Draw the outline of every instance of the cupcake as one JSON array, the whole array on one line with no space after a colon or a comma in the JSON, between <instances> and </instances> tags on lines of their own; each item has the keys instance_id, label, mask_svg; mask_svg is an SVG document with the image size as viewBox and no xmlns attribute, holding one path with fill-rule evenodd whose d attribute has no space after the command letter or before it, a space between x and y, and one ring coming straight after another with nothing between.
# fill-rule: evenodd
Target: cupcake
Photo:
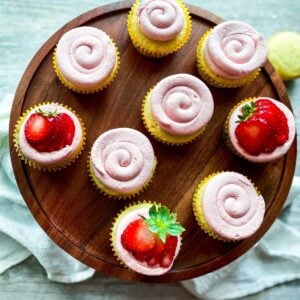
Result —
<instances>
[{"instance_id":1,"label":"cupcake","mask_svg":"<svg viewBox=\"0 0 300 300\"><path fill-rule=\"evenodd\" d=\"M77 158L83 147L85 140L85 129L80 118L77 117L76 113L69 108L57 103L50 102L37 105L27 110L20 118L15 126L14 135L14 143L18 154L29 166L43 170L58 170L68 165Z\"/></svg>"},{"instance_id":2,"label":"cupcake","mask_svg":"<svg viewBox=\"0 0 300 300\"><path fill-rule=\"evenodd\" d=\"M179 253L181 245L181 235L184 229L176 220L176 214L171 212L167 207L160 205L145 202L132 205L121 212L116 218L112 227L111 236L112 248L117 259L131 270L144 275L153 276L161 275L169 271L172 267L174 261Z\"/></svg>"},{"instance_id":3,"label":"cupcake","mask_svg":"<svg viewBox=\"0 0 300 300\"><path fill-rule=\"evenodd\" d=\"M87 26L83 26L72 29L64 34L60 39L54 52L53 59L53 64L55 72L63 85L72 90L79 93L93 93L101 90L109 85L115 77L119 67L119 56L117 48L114 42L106 33L99 29Z\"/></svg>"},{"instance_id":4,"label":"cupcake","mask_svg":"<svg viewBox=\"0 0 300 300\"><path fill-rule=\"evenodd\" d=\"M146 128L154 138L164 143L172 145L178 145L190 142L197 137L204 131L205 127L213 115L214 105L212 94L206 85L201 80L194 76L187 74L176 74L164 78L153 87L147 94L142 105L142 116L143 122Z\"/></svg>"},{"instance_id":5,"label":"cupcake","mask_svg":"<svg viewBox=\"0 0 300 300\"><path fill-rule=\"evenodd\" d=\"M266 162L277 159L285 155L290 148L295 138L295 121L292 112L282 103L274 99L265 97L258 97L256 98L250 98L240 102L231 110L227 118L224 131L226 142L229 147L233 152L250 161L260 163Z\"/></svg>"},{"instance_id":6,"label":"cupcake","mask_svg":"<svg viewBox=\"0 0 300 300\"><path fill-rule=\"evenodd\" d=\"M208 30L201 38L197 47L197 65L200 76L208 83L213 86L220 87L231 88L243 86L247 84L256 78L262 66L267 61L267 44L262 35L249 25L243 22L237 21L228 21L219 24L212 29Z\"/></svg>"},{"instance_id":7,"label":"cupcake","mask_svg":"<svg viewBox=\"0 0 300 300\"><path fill-rule=\"evenodd\" d=\"M193 198L193 209L197 222L206 233L215 238L225 241L236 241L247 238L254 234L258 229L263 221L265 210L265 203L263 198L248 178L243 175L236 172L221 172L211 175L202 180L196 189Z\"/></svg>"},{"instance_id":8,"label":"cupcake","mask_svg":"<svg viewBox=\"0 0 300 300\"><path fill-rule=\"evenodd\" d=\"M143 134L135 129L127 128L117 128L106 131L97 138L92 147L89 162L89 172L92 180L100 190L110 196L121 198L126 198L137 194L147 187L153 175L157 163L152 146L148 138Z\"/></svg>"},{"instance_id":9,"label":"cupcake","mask_svg":"<svg viewBox=\"0 0 300 300\"><path fill-rule=\"evenodd\" d=\"M129 13L127 23L128 32L132 42L136 49L142 54L146 56L157 57L161 57L177 51L182 48L189 38L191 33L192 24L188 9L181 0L136 0Z\"/></svg>"}]
</instances>

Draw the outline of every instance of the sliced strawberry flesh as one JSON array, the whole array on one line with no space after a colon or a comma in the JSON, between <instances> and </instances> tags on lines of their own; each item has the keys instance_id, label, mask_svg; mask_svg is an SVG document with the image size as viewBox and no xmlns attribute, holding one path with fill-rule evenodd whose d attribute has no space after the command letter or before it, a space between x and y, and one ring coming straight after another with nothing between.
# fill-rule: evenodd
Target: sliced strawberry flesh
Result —
<instances>
[{"instance_id":1,"label":"sliced strawberry flesh","mask_svg":"<svg viewBox=\"0 0 300 300\"><path fill-rule=\"evenodd\" d=\"M240 123L236 129L236 135L241 146L244 149L251 155L256 155L260 154L263 150L263 146L270 132L270 127L264 122L260 120L248 119L247 121Z\"/></svg>"},{"instance_id":2,"label":"sliced strawberry flesh","mask_svg":"<svg viewBox=\"0 0 300 300\"><path fill-rule=\"evenodd\" d=\"M75 131L75 126L73 121L69 115L65 113L61 113L53 115L48 114L43 115L43 113L38 112L33 114L32 114L25 124L25 135L28 142L31 146L40 152L50 152L59 150L63 148L68 145L71 145L74 137Z\"/></svg>"},{"instance_id":3,"label":"sliced strawberry flesh","mask_svg":"<svg viewBox=\"0 0 300 300\"><path fill-rule=\"evenodd\" d=\"M36 113L35 113L30 116L25 125L25 136L28 142L28 143L33 144L45 141L49 136L51 132L52 128L51 123L48 119L40 114Z\"/></svg>"},{"instance_id":4,"label":"sliced strawberry flesh","mask_svg":"<svg viewBox=\"0 0 300 300\"><path fill-rule=\"evenodd\" d=\"M160 266L164 268L168 268L172 263L173 259L172 255L168 253L169 254L167 254L164 256L162 258L160 262Z\"/></svg>"},{"instance_id":5,"label":"sliced strawberry flesh","mask_svg":"<svg viewBox=\"0 0 300 300\"><path fill-rule=\"evenodd\" d=\"M271 153L279 146L283 145L288 139L289 130L286 117L282 111L272 102L268 99L260 99L255 102L256 108L252 115L245 121L240 122L236 129L235 133L242 148L248 153L252 155L258 155L261 153Z\"/></svg>"},{"instance_id":6,"label":"sliced strawberry flesh","mask_svg":"<svg viewBox=\"0 0 300 300\"><path fill-rule=\"evenodd\" d=\"M126 227L121 236L121 242L123 246L126 250L130 251L134 258L141 262L146 263L150 267L155 267L159 266L165 268L169 267L173 262L178 241L178 237L168 235L166 239L165 243L156 235L149 231L148 227L143 219L139 219L132 222Z\"/></svg>"}]
</instances>

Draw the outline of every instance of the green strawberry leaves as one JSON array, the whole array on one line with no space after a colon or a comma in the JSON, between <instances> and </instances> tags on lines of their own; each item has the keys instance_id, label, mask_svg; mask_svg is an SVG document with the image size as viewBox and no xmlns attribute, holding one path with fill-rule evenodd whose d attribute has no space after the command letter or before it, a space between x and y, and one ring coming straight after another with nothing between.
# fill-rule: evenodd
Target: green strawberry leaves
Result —
<instances>
[{"instance_id":1,"label":"green strawberry leaves","mask_svg":"<svg viewBox=\"0 0 300 300\"><path fill-rule=\"evenodd\" d=\"M52 112L48 111L50 112L46 112L44 111L40 108L39 107L36 111L36 113L38 113L46 117L57 117L59 113L56 111L58 110L56 110Z\"/></svg>"},{"instance_id":2,"label":"green strawberry leaves","mask_svg":"<svg viewBox=\"0 0 300 300\"><path fill-rule=\"evenodd\" d=\"M238 115L239 120L236 122L243 122L250 118L256 110L256 106L255 102L251 101L250 103L246 103L242 108L242 115Z\"/></svg>"},{"instance_id":3,"label":"green strawberry leaves","mask_svg":"<svg viewBox=\"0 0 300 300\"><path fill-rule=\"evenodd\" d=\"M145 221L147 224L150 231L158 235L161 240L165 243L166 241L167 235L178 236L185 230L183 226L176 222L177 215L175 213L171 213L169 209L165 206L161 206L153 205L149 210L149 218L145 219Z\"/></svg>"}]
</instances>

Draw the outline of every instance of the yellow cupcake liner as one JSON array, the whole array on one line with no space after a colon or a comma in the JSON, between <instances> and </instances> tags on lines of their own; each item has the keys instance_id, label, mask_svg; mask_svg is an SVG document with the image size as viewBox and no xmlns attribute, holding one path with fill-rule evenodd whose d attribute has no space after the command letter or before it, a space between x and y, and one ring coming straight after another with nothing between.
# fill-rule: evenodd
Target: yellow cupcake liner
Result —
<instances>
[{"instance_id":1,"label":"yellow cupcake liner","mask_svg":"<svg viewBox=\"0 0 300 300\"><path fill-rule=\"evenodd\" d=\"M24 163L33 168L42 171L47 171L52 172L59 171L65 168L73 163L79 156L83 151L86 139L86 131L85 126L81 118L77 114L74 110L66 105L54 102L43 102L27 109L18 120L14 128L13 139L14 147L16 151L18 156ZM19 137L20 129L24 121L28 114L35 110L44 105L48 105L51 104L57 104L67 109L73 113L78 119L80 123L82 131L82 137L81 141L79 145L72 155L66 160L61 163L50 165L42 165L26 157L22 152L19 145Z\"/></svg>"},{"instance_id":2,"label":"yellow cupcake liner","mask_svg":"<svg viewBox=\"0 0 300 300\"><path fill-rule=\"evenodd\" d=\"M111 38L111 42L113 43L116 53L116 62L112 71L109 76L97 85L93 87L88 88L78 87L77 86L73 84L64 77L60 71L57 63L56 54L56 47L53 53L52 61L53 67L54 70L56 75L62 84L67 88L77 93L85 94L89 94L98 92L106 88L112 83L116 76L119 70L120 66L120 56L119 51L114 41Z\"/></svg>"},{"instance_id":3,"label":"yellow cupcake liner","mask_svg":"<svg viewBox=\"0 0 300 300\"><path fill-rule=\"evenodd\" d=\"M181 0L176 0L182 11L184 15L185 24L182 30L177 37L169 41L156 41L151 39L144 35L142 31L140 30L137 18L137 10L141 0L136 0L131 9L128 15L127 22L127 27L129 35L134 46L142 55L152 57L162 57L177 51L183 47L186 43L191 35L192 27L192 22L189 13L188 9L185 5Z\"/></svg>"},{"instance_id":4,"label":"yellow cupcake liner","mask_svg":"<svg viewBox=\"0 0 300 300\"><path fill-rule=\"evenodd\" d=\"M223 88L234 88L241 87L248 84L254 80L259 74L261 70L261 67L251 73L245 77L238 79L233 79L225 78L214 73L209 67L206 61L205 57L204 52L206 41L214 29L208 29L201 38L197 46L197 67L199 75L203 78L203 80L212 86Z\"/></svg>"},{"instance_id":5,"label":"yellow cupcake liner","mask_svg":"<svg viewBox=\"0 0 300 300\"><path fill-rule=\"evenodd\" d=\"M107 196L111 198L115 198L120 200L122 199L126 199L126 200L134 197L138 195L148 188L154 177L157 164L157 160L155 159L153 167L152 172L148 179L142 187L138 190L131 193L123 194L117 192L109 188L102 183L96 175L93 169L91 161L91 157L89 154L88 161L88 170L89 176L92 182L97 189L102 193Z\"/></svg>"},{"instance_id":6,"label":"yellow cupcake liner","mask_svg":"<svg viewBox=\"0 0 300 300\"><path fill-rule=\"evenodd\" d=\"M229 149L236 155L248 161L251 161L249 160L237 151L233 145L229 136L228 128L229 124L229 121L233 113L240 105L248 103L256 100L258 98L256 97L249 97L238 102L238 103L234 105L228 114L226 120L224 124L223 133L223 137L226 144Z\"/></svg>"},{"instance_id":7,"label":"yellow cupcake liner","mask_svg":"<svg viewBox=\"0 0 300 300\"><path fill-rule=\"evenodd\" d=\"M151 88L148 92L143 100L142 107L141 116L142 114L142 120L145 127L151 135L157 140L165 144L173 146L179 146L184 145L190 143L200 136L205 130L206 126L203 127L192 135L180 136L176 136L171 134L160 128L152 113L150 104L151 94L154 88Z\"/></svg>"},{"instance_id":8,"label":"yellow cupcake liner","mask_svg":"<svg viewBox=\"0 0 300 300\"><path fill-rule=\"evenodd\" d=\"M215 239L226 241L219 236L211 229L206 221L203 210L202 201L202 196L205 188L207 184L214 176L218 174L223 173L223 171L219 171L221 172L216 172L207 176L199 183L194 193L192 201L192 205L195 218L196 218L197 222L203 231L210 236Z\"/></svg>"},{"instance_id":9,"label":"yellow cupcake liner","mask_svg":"<svg viewBox=\"0 0 300 300\"><path fill-rule=\"evenodd\" d=\"M110 241L112 250L114 255L120 264L128 268L121 258L118 253L118 250L116 246L116 240L115 242L116 236L116 232L118 225L120 221L127 213L141 208L148 207L150 208L153 204L158 205L156 202L152 202L143 200L145 201L139 201L135 203L131 204L127 206L121 211L120 211L114 219L111 229L110 234Z\"/></svg>"}]
</instances>

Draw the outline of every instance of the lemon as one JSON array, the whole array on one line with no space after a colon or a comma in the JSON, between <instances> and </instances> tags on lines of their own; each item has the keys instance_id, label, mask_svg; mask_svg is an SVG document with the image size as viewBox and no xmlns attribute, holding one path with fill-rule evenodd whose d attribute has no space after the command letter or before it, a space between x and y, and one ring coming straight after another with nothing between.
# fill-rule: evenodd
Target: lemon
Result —
<instances>
[{"instance_id":1,"label":"lemon","mask_svg":"<svg viewBox=\"0 0 300 300\"><path fill-rule=\"evenodd\" d=\"M283 80L289 80L294 79L300 76L300 33L285 31L287 32L280 32L273 35L268 42L269 51L268 56L270 61Z\"/></svg>"}]
</instances>

